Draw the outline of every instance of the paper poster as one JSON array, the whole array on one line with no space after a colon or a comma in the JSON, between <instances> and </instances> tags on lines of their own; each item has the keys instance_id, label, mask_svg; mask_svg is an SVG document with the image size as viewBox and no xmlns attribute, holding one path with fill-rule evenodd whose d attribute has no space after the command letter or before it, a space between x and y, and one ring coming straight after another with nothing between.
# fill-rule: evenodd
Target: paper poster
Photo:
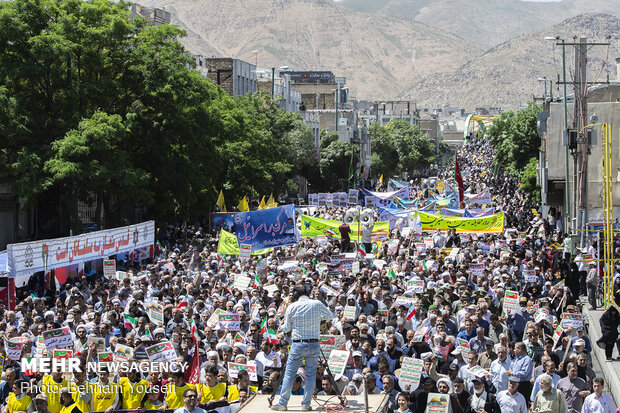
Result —
<instances>
[{"instance_id":1,"label":"paper poster","mask_svg":"<svg viewBox=\"0 0 620 413\"><path fill-rule=\"evenodd\" d=\"M469 343L467 340L461 338L457 338L458 345L462 354L464 359L467 359L467 357L470 351L471 351Z\"/></svg>"},{"instance_id":2,"label":"paper poster","mask_svg":"<svg viewBox=\"0 0 620 413\"><path fill-rule=\"evenodd\" d=\"M526 282L535 283L539 282L538 281L538 277L535 270L524 270L523 272L524 278Z\"/></svg>"},{"instance_id":3,"label":"paper poster","mask_svg":"<svg viewBox=\"0 0 620 413\"><path fill-rule=\"evenodd\" d=\"M277 285L275 284L268 284L270 285L265 285L264 284L263 289L267 291L269 297L273 297L273 293L276 291L279 291L279 289Z\"/></svg>"},{"instance_id":4,"label":"paper poster","mask_svg":"<svg viewBox=\"0 0 620 413\"><path fill-rule=\"evenodd\" d=\"M407 282L406 289L412 291L416 293L423 293L424 291L424 280L416 279L412 279L414 280L408 280Z\"/></svg>"},{"instance_id":5,"label":"paper poster","mask_svg":"<svg viewBox=\"0 0 620 413\"><path fill-rule=\"evenodd\" d=\"M483 264L470 264L470 267L469 267L472 274L473 275L478 276L482 276L484 272L485 265Z\"/></svg>"},{"instance_id":6,"label":"paper poster","mask_svg":"<svg viewBox=\"0 0 620 413\"><path fill-rule=\"evenodd\" d=\"M233 331L240 331L240 315L235 313L225 313L223 314L219 314L219 329Z\"/></svg>"},{"instance_id":7,"label":"paper poster","mask_svg":"<svg viewBox=\"0 0 620 413\"><path fill-rule=\"evenodd\" d=\"M73 357L73 350L69 349L56 349L52 351L52 357L58 359L68 359Z\"/></svg>"},{"instance_id":8,"label":"paper poster","mask_svg":"<svg viewBox=\"0 0 620 413\"><path fill-rule=\"evenodd\" d=\"M42 333L46 348L49 351L59 348L74 347L73 339L69 327L64 327L59 329L47 330Z\"/></svg>"},{"instance_id":9,"label":"paper poster","mask_svg":"<svg viewBox=\"0 0 620 413\"><path fill-rule=\"evenodd\" d=\"M169 341L163 341L159 343L145 348L149 360L152 362L175 361L177 358L177 354L172 343Z\"/></svg>"},{"instance_id":10,"label":"paper poster","mask_svg":"<svg viewBox=\"0 0 620 413\"><path fill-rule=\"evenodd\" d=\"M163 306L159 304L155 304L150 306L147 308L147 314L151 321L152 322L160 327L164 325L164 323Z\"/></svg>"},{"instance_id":11,"label":"paper poster","mask_svg":"<svg viewBox=\"0 0 620 413\"><path fill-rule=\"evenodd\" d=\"M549 310L546 308L539 308L535 313L534 317L535 319L535 323L537 324L541 322L542 321L550 321L550 317Z\"/></svg>"},{"instance_id":12,"label":"paper poster","mask_svg":"<svg viewBox=\"0 0 620 413\"><path fill-rule=\"evenodd\" d=\"M97 356L99 364L100 363L109 363L114 362L114 353L112 352L99 352Z\"/></svg>"},{"instance_id":13,"label":"paper poster","mask_svg":"<svg viewBox=\"0 0 620 413\"><path fill-rule=\"evenodd\" d=\"M489 372L480 366L473 366L475 367L471 367L468 369L470 373L476 376L481 378L487 376L485 375L490 373Z\"/></svg>"},{"instance_id":14,"label":"paper poster","mask_svg":"<svg viewBox=\"0 0 620 413\"><path fill-rule=\"evenodd\" d=\"M37 337L36 348L36 356L39 357L47 357L47 350L42 336Z\"/></svg>"},{"instance_id":15,"label":"paper poster","mask_svg":"<svg viewBox=\"0 0 620 413\"><path fill-rule=\"evenodd\" d=\"M403 390L409 384L409 391L414 391L418 387L424 363L423 360L411 357L404 357L401 365L399 383Z\"/></svg>"},{"instance_id":16,"label":"paper poster","mask_svg":"<svg viewBox=\"0 0 620 413\"><path fill-rule=\"evenodd\" d=\"M339 375L343 375L350 356L350 352L346 350L332 350L329 356L328 360L328 364L333 375L336 377Z\"/></svg>"},{"instance_id":17,"label":"paper poster","mask_svg":"<svg viewBox=\"0 0 620 413\"><path fill-rule=\"evenodd\" d=\"M119 362L125 362L132 358L134 353L133 348L125 345L120 344L116 344L113 355L114 357L114 361Z\"/></svg>"},{"instance_id":18,"label":"paper poster","mask_svg":"<svg viewBox=\"0 0 620 413\"><path fill-rule=\"evenodd\" d=\"M356 318L356 307L347 305L344 309L344 313L343 317L344 319L355 320Z\"/></svg>"},{"instance_id":19,"label":"paper poster","mask_svg":"<svg viewBox=\"0 0 620 413\"><path fill-rule=\"evenodd\" d=\"M583 318L582 314L570 313L563 313L562 315L561 326L565 329L567 329L571 327L576 328L583 327Z\"/></svg>"},{"instance_id":20,"label":"paper poster","mask_svg":"<svg viewBox=\"0 0 620 413\"><path fill-rule=\"evenodd\" d=\"M96 352L100 352L105 350L105 339L101 337L88 337L87 340L89 346L91 342L95 342L96 344Z\"/></svg>"},{"instance_id":21,"label":"paper poster","mask_svg":"<svg viewBox=\"0 0 620 413\"><path fill-rule=\"evenodd\" d=\"M103 269L104 277L109 280L114 279L116 274L116 261L114 260L104 260L103 263Z\"/></svg>"},{"instance_id":22,"label":"paper poster","mask_svg":"<svg viewBox=\"0 0 620 413\"><path fill-rule=\"evenodd\" d=\"M249 244L240 244L239 246L240 252L239 256L239 260L243 262L248 261L249 261L251 254L252 246Z\"/></svg>"},{"instance_id":23,"label":"paper poster","mask_svg":"<svg viewBox=\"0 0 620 413\"><path fill-rule=\"evenodd\" d=\"M448 413L450 405L450 394L433 393L429 393L427 397L427 405L425 413Z\"/></svg>"},{"instance_id":24,"label":"paper poster","mask_svg":"<svg viewBox=\"0 0 620 413\"><path fill-rule=\"evenodd\" d=\"M504 313L509 314L511 312L515 312L520 310L519 299L519 295L517 291L506 290L504 298L503 309Z\"/></svg>"},{"instance_id":25,"label":"paper poster","mask_svg":"<svg viewBox=\"0 0 620 413\"><path fill-rule=\"evenodd\" d=\"M250 284L251 283L251 279L247 276L241 275L236 275L234 280L233 289L238 289L243 290L247 288Z\"/></svg>"},{"instance_id":26,"label":"paper poster","mask_svg":"<svg viewBox=\"0 0 620 413\"><path fill-rule=\"evenodd\" d=\"M258 379L256 365L228 362L228 371L231 378L236 378L239 371L244 370L248 371L250 381L258 382Z\"/></svg>"},{"instance_id":27,"label":"paper poster","mask_svg":"<svg viewBox=\"0 0 620 413\"><path fill-rule=\"evenodd\" d=\"M218 308L211 314L211 315L207 321L206 325L211 328L217 328L219 325L219 315L222 314L226 313L226 311L222 309Z\"/></svg>"},{"instance_id":28,"label":"paper poster","mask_svg":"<svg viewBox=\"0 0 620 413\"><path fill-rule=\"evenodd\" d=\"M321 335L319 341L321 349L324 354L331 354L331 350L344 350L346 347L346 337L343 335Z\"/></svg>"},{"instance_id":29,"label":"paper poster","mask_svg":"<svg viewBox=\"0 0 620 413\"><path fill-rule=\"evenodd\" d=\"M21 356L22 350L24 343L21 341L10 339L4 339L5 347L5 352L8 359L16 361L20 360Z\"/></svg>"},{"instance_id":30,"label":"paper poster","mask_svg":"<svg viewBox=\"0 0 620 413\"><path fill-rule=\"evenodd\" d=\"M126 271L116 271L115 276L115 277L117 281L122 281L130 277Z\"/></svg>"},{"instance_id":31,"label":"paper poster","mask_svg":"<svg viewBox=\"0 0 620 413\"><path fill-rule=\"evenodd\" d=\"M354 261L352 265L352 273L354 274L358 274L360 271L360 262L358 261Z\"/></svg>"}]
</instances>

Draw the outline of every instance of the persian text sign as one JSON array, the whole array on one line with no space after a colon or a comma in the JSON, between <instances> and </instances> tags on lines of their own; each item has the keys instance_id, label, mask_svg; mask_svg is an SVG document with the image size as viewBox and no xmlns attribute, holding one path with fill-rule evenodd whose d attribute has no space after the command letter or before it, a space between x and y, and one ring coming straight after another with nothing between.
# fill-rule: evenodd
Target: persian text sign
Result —
<instances>
[{"instance_id":1,"label":"persian text sign","mask_svg":"<svg viewBox=\"0 0 620 413\"><path fill-rule=\"evenodd\" d=\"M104 257L134 250L152 245L154 241L155 225L153 221L112 229L93 232L76 236L36 241L7 245L9 272L10 277L28 276L36 272L49 270L74 264L87 262Z\"/></svg>"},{"instance_id":2,"label":"persian text sign","mask_svg":"<svg viewBox=\"0 0 620 413\"><path fill-rule=\"evenodd\" d=\"M247 212L234 215L233 220L235 224L235 231L240 245L245 244L251 245L253 251L273 247L291 245L297 243L297 238L295 224L295 212L294 205L288 205L279 207L256 211Z\"/></svg>"},{"instance_id":3,"label":"persian text sign","mask_svg":"<svg viewBox=\"0 0 620 413\"><path fill-rule=\"evenodd\" d=\"M59 348L73 347L74 343L72 337L69 327L64 327L58 329L48 330L43 332L43 339L47 350L50 351Z\"/></svg>"},{"instance_id":4,"label":"persian text sign","mask_svg":"<svg viewBox=\"0 0 620 413\"><path fill-rule=\"evenodd\" d=\"M508 314L511 312L515 312L520 310L519 300L519 296L518 292L514 291L506 290L504 300L503 307L504 313Z\"/></svg>"},{"instance_id":5,"label":"persian text sign","mask_svg":"<svg viewBox=\"0 0 620 413\"><path fill-rule=\"evenodd\" d=\"M504 213L502 212L488 216L475 218L455 217L436 214L419 211L419 215L422 225L422 229L426 231L440 229L445 230L454 229L459 233L496 233L503 232L504 222Z\"/></svg>"},{"instance_id":6,"label":"persian text sign","mask_svg":"<svg viewBox=\"0 0 620 413\"><path fill-rule=\"evenodd\" d=\"M148 347L145 349L149 359L152 362L176 361L177 355L173 345L170 341L162 341L162 342Z\"/></svg>"},{"instance_id":7,"label":"persian text sign","mask_svg":"<svg viewBox=\"0 0 620 413\"><path fill-rule=\"evenodd\" d=\"M415 358L409 357L404 357L403 360L399 381L401 388L405 388L408 384L410 390L414 390L418 387L421 375L423 368L423 360Z\"/></svg>"}]
</instances>

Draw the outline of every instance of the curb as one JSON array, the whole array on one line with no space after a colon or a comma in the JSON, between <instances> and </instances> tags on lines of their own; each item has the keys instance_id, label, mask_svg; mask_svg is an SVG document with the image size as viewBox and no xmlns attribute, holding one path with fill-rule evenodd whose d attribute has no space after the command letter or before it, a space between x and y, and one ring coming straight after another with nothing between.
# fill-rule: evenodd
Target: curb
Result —
<instances>
[{"instance_id":1,"label":"curb","mask_svg":"<svg viewBox=\"0 0 620 413\"><path fill-rule=\"evenodd\" d=\"M591 340L593 351L593 355L597 360L602 372L607 385L610 390L610 394L615 402L616 406L620 406L620 362L616 361L608 362L606 361L605 352L596 344L596 340L601 337L601 332L599 320L604 311L600 310L592 311L584 309L583 314L587 316L587 322L586 327L588 331L588 336Z\"/></svg>"}]
</instances>

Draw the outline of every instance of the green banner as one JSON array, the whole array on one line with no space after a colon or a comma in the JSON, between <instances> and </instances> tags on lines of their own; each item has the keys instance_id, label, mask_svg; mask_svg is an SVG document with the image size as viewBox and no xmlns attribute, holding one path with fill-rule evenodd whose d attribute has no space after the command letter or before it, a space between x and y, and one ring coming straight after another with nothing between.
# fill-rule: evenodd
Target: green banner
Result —
<instances>
[{"instance_id":1,"label":"green banner","mask_svg":"<svg viewBox=\"0 0 620 413\"><path fill-rule=\"evenodd\" d=\"M220 233L220 236L218 244L217 252L224 255L240 255L240 250L237 238L237 236L222 229ZM250 255L259 255L268 253L274 250L272 247L267 249L253 251Z\"/></svg>"},{"instance_id":2,"label":"green banner","mask_svg":"<svg viewBox=\"0 0 620 413\"><path fill-rule=\"evenodd\" d=\"M331 220L301 215L301 236L314 238L315 237L325 235L331 235L333 238L340 239L339 227L344 222L336 220ZM386 238L389 234L389 221L380 221L375 223L372 232L372 239L374 241ZM351 241L358 241L358 224L356 223L350 225L351 231L350 237Z\"/></svg>"},{"instance_id":3,"label":"green banner","mask_svg":"<svg viewBox=\"0 0 620 413\"><path fill-rule=\"evenodd\" d=\"M504 213L502 212L482 217L474 218L461 217L451 216L429 213L422 211L418 211L423 230L435 230L439 228L443 230L454 229L458 232L463 233L497 233L503 231L504 221Z\"/></svg>"}]
</instances>

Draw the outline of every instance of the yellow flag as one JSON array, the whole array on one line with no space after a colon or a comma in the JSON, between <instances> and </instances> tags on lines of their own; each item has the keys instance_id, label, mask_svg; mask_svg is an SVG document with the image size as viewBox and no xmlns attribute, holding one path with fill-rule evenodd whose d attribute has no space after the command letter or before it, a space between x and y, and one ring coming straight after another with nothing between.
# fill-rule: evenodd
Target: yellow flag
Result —
<instances>
[{"instance_id":1,"label":"yellow flag","mask_svg":"<svg viewBox=\"0 0 620 413\"><path fill-rule=\"evenodd\" d=\"M226 208L223 193L221 189L217 200L216 205L219 209L220 212L227 212Z\"/></svg>"},{"instance_id":2,"label":"yellow flag","mask_svg":"<svg viewBox=\"0 0 620 413\"><path fill-rule=\"evenodd\" d=\"M270 194L270 196L267 202L266 207L267 208L274 208L278 206L278 205L275 201L272 194Z\"/></svg>"},{"instance_id":3,"label":"yellow flag","mask_svg":"<svg viewBox=\"0 0 620 413\"><path fill-rule=\"evenodd\" d=\"M220 233L220 236L217 249L217 253L228 255L238 255L240 252L237 237L233 234L226 231L222 229Z\"/></svg>"},{"instance_id":4,"label":"yellow flag","mask_svg":"<svg viewBox=\"0 0 620 413\"><path fill-rule=\"evenodd\" d=\"M250 211L249 206L247 202L245 195L242 200L239 203L237 207L240 212L248 212Z\"/></svg>"},{"instance_id":5,"label":"yellow flag","mask_svg":"<svg viewBox=\"0 0 620 413\"><path fill-rule=\"evenodd\" d=\"M383 183L383 174L381 174L381 176L379 178L379 184L382 185Z\"/></svg>"},{"instance_id":6,"label":"yellow flag","mask_svg":"<svg viewBox=\"0 0 620 413\"><path fill-rule=\"evenodd\" d=\"M263 196L258 207L258 210L261 210L266 209L267 206L266 205L264 197L265 198L264 196Z\"/></svg>"}]
</instances>

